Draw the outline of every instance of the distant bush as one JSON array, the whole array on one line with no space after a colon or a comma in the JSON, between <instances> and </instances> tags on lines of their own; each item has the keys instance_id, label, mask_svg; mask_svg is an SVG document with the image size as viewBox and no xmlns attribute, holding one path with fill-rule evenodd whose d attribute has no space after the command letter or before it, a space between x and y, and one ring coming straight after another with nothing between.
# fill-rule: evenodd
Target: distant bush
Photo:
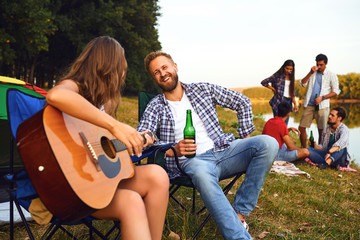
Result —
<instances>
[{"instance_id":1,"label":"distant bush","mask_svg":"<svg viewBox=\"0 0 360 240\"><path fill-rule=\"evenodd\" d=\"M244 89L242 93L248 97L251 98L256 98L271 99L273 95L273 93L270 89L263 87L250 87L252 88L248 88Z\"/></svg>"}]
</instances>

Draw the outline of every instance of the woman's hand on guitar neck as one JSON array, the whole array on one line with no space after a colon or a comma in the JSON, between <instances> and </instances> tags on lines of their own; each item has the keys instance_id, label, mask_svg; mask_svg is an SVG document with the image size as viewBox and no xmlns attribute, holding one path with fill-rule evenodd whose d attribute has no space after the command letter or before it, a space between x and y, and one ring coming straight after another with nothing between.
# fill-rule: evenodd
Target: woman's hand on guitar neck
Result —
<instances>
[{"instance_id":1,"label":"woman's hand on guitar neck","mask_svg":"<svg viewBox=\"0 0 360 240\"><path fill-rule=\"evenodd\" d=\"M118 140L125 144L128 150L130 155L135 155L139 157L142 155L142 151L144 147L144 140L143 136L132 127L124 123L120 122L117 121L110 131Z\"/></svg>"},{"instance_id":2,"label":"woman's hand on guitar neck","mask_svg":"<svg viewBox=\"0 0 360 240\"><path fill-rule=\"evenodd\" d=\"M144 148L155 143L155 138L153 134L148 130L141 132L140 133L143 138L143 142L144 144L143 146Z\"/></svg>"}]
</instances>

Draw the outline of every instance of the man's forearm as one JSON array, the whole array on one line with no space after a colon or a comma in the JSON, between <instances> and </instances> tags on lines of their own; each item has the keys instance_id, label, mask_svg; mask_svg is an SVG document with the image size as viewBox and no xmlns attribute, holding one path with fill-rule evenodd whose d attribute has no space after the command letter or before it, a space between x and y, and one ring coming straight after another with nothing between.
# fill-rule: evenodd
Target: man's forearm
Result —
<instances>
[{"instance_id":1,"label":"man's forearm","mask_svg":"<svg viewBox=\"0 0 360 240\"><path fill-rule=\"evenodd\" d=\"M338 146L333 146L335 147L331 147L328 151L328 153L332 154L333 153L337 151L339 151L340 147Z\"/></svg>"},{"instance_id":2,"label":"man's forearm","mask_svg":"<svg viewBox=\"0 0 360 240\"><path fill-rule=\"evenodd\" d=\"M332 98L333 97L337 96L338 95L334 92L330 92L329 94L323 95L323 100Z\"/></svg>"},{"instance_id":3,"label":"man's forearm","mask_svg":"<svg viewBox=\"0 0 360 240\"><path fill-rule=\"evenodd\" d=\"M307 83L310 77L313 73L311 71L301 80L301 84L304 85Z\"/></svg>"}]
</instances>

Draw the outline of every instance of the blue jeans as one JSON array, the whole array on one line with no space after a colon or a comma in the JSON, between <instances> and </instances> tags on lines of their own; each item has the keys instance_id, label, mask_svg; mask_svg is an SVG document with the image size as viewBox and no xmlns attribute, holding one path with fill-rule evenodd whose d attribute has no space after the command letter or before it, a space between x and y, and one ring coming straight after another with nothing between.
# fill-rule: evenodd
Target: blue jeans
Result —
<instances>
[{"instance_id":1,"label":"blue jeans","mask_svg":"<svg viewBox=\"0 0 360 240\"><path fill-rule=\"evenodd\" d=\"M282 147L279 151L277 156L275 160L278 161L287 161L292 162L297 160L298 158L298 154L297 150L287 150L287 147L285 143L284 143Z\"/></svg>"},{"instance_id":2,"label":"blue jeans","mask_svg":"<svg viewBox=\"0 0 360 240\"><path fill-rule=\"evenodd\" d=\"M332 162L330 166L333 167L341 166L342 167L346 166L347 152L347 148L345 148L341 150L333 153L331 155ZM324 158L328 151L326 150L318 150L311 147L308 147L309 153L310 153L309 157L313 163L321 164L326 163L325 159Z\"/></svg>"},{"instance_id":3,"label":"blue jeans","mask_svg":"<svg viewBox=\"0 0 360 240\"><path fill-rule=\"evenodd\" d=\"M275 158L279 148L278 142L272 137L265 135L259 135L254 137L243 139L238 139L232 142L229 148L219 152L214 152L213 149L187 160L183 165L183 169L191 178L194 185L199 192L204 203L223 235L227 239L251 239L250 235L243 226L237 214L248 215L255 207L261 190L267 174ZM237 192L233 204L231 205L219 185L219 181L233 176L240 172L245 172L245 178Z\"/></svg>"}]
</instances>

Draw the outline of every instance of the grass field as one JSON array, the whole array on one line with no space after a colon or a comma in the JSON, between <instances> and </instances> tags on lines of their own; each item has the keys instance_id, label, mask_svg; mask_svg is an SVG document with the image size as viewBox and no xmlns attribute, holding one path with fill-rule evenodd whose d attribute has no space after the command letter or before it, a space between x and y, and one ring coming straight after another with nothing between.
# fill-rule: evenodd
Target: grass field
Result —
<instances>
[{"instance_id":1,"label":"grass field","mask_svg":"<svg viewBox=\"0 0 360 240\"><path fill-rule=\"evenodd\" d=\"M260 195L256 208L246 219L250 227L249 231L254 239L356 239L360 239L360 177L359 172L342 172L334 170L321 170L304 162L296 162L297 167L311 175L310 179L305 176L290 177L279 174L269 174ZM183 239L189 239L207 214L207 211L197 216L183 210L170 199L167 214L168 226L164 227L163 239L171 239L169 235L171 231L177 234ZM137 122L137 98L123 98L123 103L118 112L120 120L136 128ZM236 133L237 122L235 113L219 108L218 112L221 125L225 132ZM223 239L213 220L210 220L196 239ZM183 187L176 195L186 207L191 208L192 197L191 190ZM81 239L89 239L85 227L73 226L68 228ZM15 229L16 239L27 239L25 230L22 224L18 224ZM265 121L260 117L254 119L257 130L251 135L260 135ZM32 222L31 226L38 238L45 231L45 227ZM0 239L9 239L9 229L7 225L0 227ZM241 183L242 178L231 190L228 199L232 201L235 193ZM102 221L97 221L97 227L104 230L110 226L110 222ZM200 197L197 195L197 210L203 206ZM66 235L58 234L53 239L67 239ZM299 141L295 135L291 135L292 140L299 145ZM359 166L353 165L353 168L360 170ZM228 180L220 183L225 184Z\"/></svg>"}]
</instances>

